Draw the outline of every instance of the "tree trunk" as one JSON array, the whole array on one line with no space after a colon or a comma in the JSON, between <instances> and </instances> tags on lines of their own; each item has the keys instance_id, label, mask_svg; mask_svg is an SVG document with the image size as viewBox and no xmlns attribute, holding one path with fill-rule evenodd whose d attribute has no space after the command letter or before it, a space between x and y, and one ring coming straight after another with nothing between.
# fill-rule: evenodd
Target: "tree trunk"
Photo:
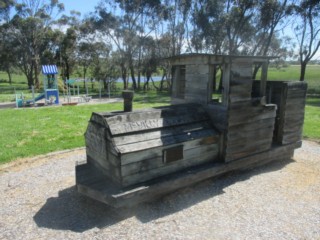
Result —
<instances>
[{"instance_id":1,"label":"tree trunk","mask_svg":"<svg viewBox=\"0 0 320 240\"><path fill-rule=\"evenodd\" d=\"M70 76L70 67L67 59L65 59L65 67L66 65L65 73L65 77L66 79L64 80L69 80Z\"/></svg>"},{"instance_id":2,"label":"tree trunk","mask_svg":"<svg viewBox=\"0 0 320 240\"><path fill-rule=\"evenodd\" d=\"M215 92L216 90L216 85L217 75L216 77L217 73L217 67L218 66L214 65L213 70L213 80L212 91Z\"/></svg>"},{"instance_id":3,"label":"tree trunk","mask_svg":"<svg viewBox=\"0 0 320 240\"><path fill-rule=\"evenodd\" d=\"M163 91L163 86L164 80L167 74L166 70L164 69L160 84L160 89L158 90Z\"/></svg>"},{"instance_id":4,"label":"tree trunk","mask_svg":"<svg viewBox=\"0 0 320 240\"><path fill-rule=\"evenodd\" d=\"M35 86L35 88L38 89L40 88L39 75L39 71L38 62L39 61L35 60L34 67L34 76L35 82L34 80Z\"/></svg>"},{"instance_id":5,"label":"tree trunk","mask_svg":"<svg viewBox=\"0 0 320 240\"><path fill-rule=\"evenodd\" d=\"M149 75L147 71L146 75L146 79L147 79L145 83L144 84L143 90L145 91L148 90L149 83L151 75L150 73Z\"/></svg>"},{"instance_id":6,"label":"tree trunk","mask_svg":"<svg viewBox=\"0 0 320 240\"><path fill-rule=\"evenodd\" d=\"M304 81L306 69L307 63L303 61L304 62L301 62L300 77L300 81Z\"/></svg>"},{"instance_id":7,"label":"tree trunk","mask_svg":"<svg viewBox=\"0 0 320 240\"><path fill-rule=\"evenodd\" d=\"M128 89L127 76L127 71L124 65L125 64L121 64L121 71L123 82L123 86L125 91L126 90Z\"/></svg>"},{"instance_id":8,"label":"tree trunk","mask_svg":"<svg viewBox=\"0 0 320 240\"><path fill-rule=\"evenodd\" d=\"M218 91L220 94L222 92L222 88L223 84L222 86L223 80L223 70L222 68L220 69L221 71L220 79Z\"/></svg>"},{"instance_id":9,"label":"tree trunk","mask_svg":"<svg viewBox=\"0 0 320 240\"><path fill-rule=\"evenodd\" d=\"M84 83L83 88L86 88L86 72L87 70L84 66L83 73Z\"/></svg>"},{"instance_id":10,"label":"tree trunk","mask_svg":"<svg viewBox=\"0 0 320 240\"><path fill-rule=\"evenodd\" d=\"M11 72L9 68L8 67L6 71L9 79L9 84L12 85L12 79Z\"/></svg>"},{"instance_id":11,"label":"tree trunk","mask_svg":"<svg viewBox=\"0 0 320 240\"><path fill-rule=\"evenodd\" d=\"M254 67L252 78L254 80L256 80L256 76L261 66L261 64L256 64Z\"/></svg>"},{"instance_id":12,"label":"tree trunk","mask_svg":"<svg viewBox=\"0 0 320 240\"><path fill-rule=\"evenodd\" d=\"M138 74L138 87L137 87L139 91L141 88L141 73L139 69Z\"/></svg>"},{"instance_id":13,"label":"tree trunk","mask_svg":"<svg viewBox=\"0 0 320 240\"><path fill-rule=\"evenodd\" d=\"M133 89L135 90L137 87L136 81L134 73L134 67L132 66L130 66L130 71L132 82Z\"/></svg>"}]
</instances>

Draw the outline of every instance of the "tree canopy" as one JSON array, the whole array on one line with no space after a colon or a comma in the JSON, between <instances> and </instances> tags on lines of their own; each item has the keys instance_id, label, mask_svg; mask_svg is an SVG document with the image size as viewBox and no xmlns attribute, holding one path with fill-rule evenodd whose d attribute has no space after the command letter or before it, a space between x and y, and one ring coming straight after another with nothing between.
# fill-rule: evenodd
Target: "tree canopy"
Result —
<instances>
[{"instance_id":1,"label":"tree canopy","mask_svg":"<svg viewBox=\"0 0 320 240\"><path fill-rule=\"evenodd\" d=\"M170 81L164 84L166 80L170 79L170 66L163 59L173 55L185 53L199 53L277 56L284 59L289 56L293 56L292 52L298 49L298 57L301 64L301 80L303 80L307 63L319 53L320 39L320 5L319 0L305 0L301 1L287 0L200 0L196 1L188 0L102 0L95 10L85 17L81 17L80 13L73 11L68 15L64 14L64 5L57 0L0 0L0 70L7 72L10 80L12 71L20 71L27 77L29 88L33 85L39 86L40 64L57 64L61 69L60 74L64 80L69 79L76 69L80 67L82 77L104 78L103 80L122 77L125 89L129 87L128 77L132 78L132 89L147 88L152 75L156 72L163 75L160 90L165 86L170 87ZM283 31L292 25L295 34L293 39ZM254 78L260 66L257 65L253 72ZM142 85L142 75L146 80ZM293 47L296 41L298 48Z\"/></svg>"}]
</instances>

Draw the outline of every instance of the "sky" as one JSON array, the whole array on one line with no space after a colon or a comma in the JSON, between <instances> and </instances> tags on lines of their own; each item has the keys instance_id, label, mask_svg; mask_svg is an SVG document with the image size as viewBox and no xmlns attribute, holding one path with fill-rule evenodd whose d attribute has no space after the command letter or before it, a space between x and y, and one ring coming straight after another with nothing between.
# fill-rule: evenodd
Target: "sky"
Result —
<instances>
[{"instance_id":1,"label":"sky","mask_svg":"<svg viewBox=\"0 0 320 240\"><path fill-rule=\"evenodd\" d=\"M94 11L95 6L97 6L100 1L101 0L60 0L59 2L64 4L65 8L65 14L69 14L71 10L75 10L80 12L82 17L86 14Z\"/></svg>"}]
</instances>

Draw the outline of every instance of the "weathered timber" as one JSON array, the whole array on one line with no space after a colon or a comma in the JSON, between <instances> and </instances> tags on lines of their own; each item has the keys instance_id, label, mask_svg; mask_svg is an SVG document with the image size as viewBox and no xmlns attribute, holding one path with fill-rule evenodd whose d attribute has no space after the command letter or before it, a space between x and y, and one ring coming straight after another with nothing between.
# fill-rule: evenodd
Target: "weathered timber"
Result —
<instances>
[{"instance_id":1,"label":"weathered timber","mask_svg":"<svg viewBox=\"0 0 320 240\"><path fill-rule=\"evenodd\" d=\"M183 105L178 106L164 107L136 112L120 112L105 114L93 113L85 135L87 148L87 155L90 162L111 178L114 178L114 182L122 186L127 186L156 177L167 174L170 171L177 171L195 164L192 151L197 152L196 148L207 150L218 144L220 140L218 131L214 129L209 116L201 105L197 104ZM214 161L219 151L211 150L211 152L200 157L197 161L201 162L209 160ZM181 146L181 158L177 155L168 154L168 158L165 157L172 147L178 147ZM142 175L140 179L134 175ZM130 167L125 165L132 164Z\"/></svg>"},{"instance_id":2,"label":"weathered timber","mask_svg":"<svg viewBox=\"0 0 320 240\"><path fill-rule=\"evenodd\" d=\"M217 160L218 154L218 145L215 145L210 149L206 152L202 152L200 158L198 153L197 155L195 151L190 151L186 153L186 157L182 160L176 161L175 164L163 164L155 168L146 169L131 175L123 176L123 186L127 186L134 182L138 183L146 181L162 175L178 171L178 170L208 162L215 162L219 160Z\"/></svg>"},{"instance_id":3,"label":"weathered timber","mask_svg":"<svg viewBox=\"0 0 320 240\"><path fill-rule=\"evenodd\" d=\"M290 158L295 148L300 147L307 85L301 82L267 81L267 68L270 57L225 56L202 54L187 54L171 58L172 70L171 103L174 105L131 112L93 113L90 120L86 134L87 164L77 167L77 183L78 191L113 206L126 206L158 196L184 186L230 171L259 165L270 161ZM214 99L218 84L214 77L218 66L222 71L221 104ZM254 63L262 66L261 81L251 80Z\"/></svg>"},{"instance_id":4,"label":"weathered timber","mask_svg":"<svg viewBox=\"0 0 320 240\"><path fill-rule=\"evenodd\" d=\"M121 165L125 165L131 163L140 161L148 159L162 156L164 148L165 149L169 147L167 146L160 146L158 147L149 149L147 152L143 150L140 151L130 152L126 154L122 154L121 157ZM206 137L211 140L208 144L204 139L198 139L190 141L185 142L183 143L184 149L185 150L194 149L202 145L206 145L215 144L219 142L219 137L217 136ZM177 144L172 146L180 145L180 143Z\"/></svg>"},{"instance_id":5,"label":"weathered timber","mask_svg":"<svg viewBox=\"0 0 320 240\"><path fill-rule=\"evenodd\" d=\"M292 155L295 148L301 146L301 142L297 143L276 147L271 150L228 163L210 163L191 168L186 171L177 172L140 184L128 188L120 189L105 178L105 176L99 174L94 168L94 167L88 164L76 166L77 188L78 192L114 207L132 206L145 201L149 201L162 195L172 192L176 190L207 179L224 174L231 171L256 167L274 161L279 161L289 159ZM83 177L88 175L95 179L95 184L88 183Z\"/></svg>"}]
</instances>

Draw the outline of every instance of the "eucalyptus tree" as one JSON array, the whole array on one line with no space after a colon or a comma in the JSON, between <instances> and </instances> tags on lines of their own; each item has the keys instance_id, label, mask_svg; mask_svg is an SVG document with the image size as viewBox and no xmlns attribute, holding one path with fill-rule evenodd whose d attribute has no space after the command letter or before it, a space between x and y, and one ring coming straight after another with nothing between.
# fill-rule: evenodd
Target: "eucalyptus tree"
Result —
<instances>
[{"instance_id":1,"label":"eucalyptus tree","mask_svg":"<svg viewBox=\"0 0 320 240\"><path fill-rule=\"evenodd\" d=\"M255 33L245 46L244 48L247 53L251 55L258 55L262 56L273 55L279 57L286 57L287 52L285 48L284 40L288 40L286 36L281 36L280 39L280 34L284 28L287 24L288 17L292 14L293 6L291 1L285 0L267 0L263 1L258 1L257 8L253 23L256 31ZM255 66L253 73L254 80L260 67L259 64Z\"/></svg>"},{"instance_id":2,"label":"eucalyptus tree","mask_svg":"<svg viewBox=\"0 0 320 240\"><path fill-rule=\"evenodd\" d=\"M131 0L127 1L117 0L105 0L104 3L96 8L96 13L91 18L100 34L109 39L114 47L118 57L119 65L121 68L121 73L124 84L124 89L128 88L128 84L127 73L130 72L133 83L134 90L138 87L136 82L134 69L136 60L139 59L139 52L141 45L141 41L148 36L154 31L154 19L157 15L157 11L159 10L160 2L159 0L143 0L139 1Z\"/></svg>"},{"instance_id":3,"label":"eucalyptus tree","mask_svg":"<svg viewBox=\"0 0 320 240\"><path fill-rule=\"evenodd\" d=\"M55 20L54 18L62 12L64 8L63 4L59 3L58 0L52 0L48 1L42 0L20 0L15 6L15 14L10 22L11 28L8 33L15 43L19 48L17 52L15 53L17 58L17 65L26 76L27 77L29 88L32 84L39 88L40 56L41 52L49 40L47 34Z\"/></svg>"},{"instance_id":4,"label":"eucalyptus tree","mask_svg":"<svg viewBox=\"0 0 320 240\"><path fill-rule=\"evenodd\" d=\"M12 75L16 61L15 57L13 53L15 52L16 46L12 40L8 35L7 33L8 25L4 24L0 26L0 70L6 72L8 76L10 86L12 83Z\"/></svg>"},{"instance_id":5,"label":"eucalyptus tree","mask_svg":"<svg viewBox=\"0 0 320 240\"><path fill-rule=\"evenodd\" d=\"M71 11L70 15L62 15L57 21L58 26L62 29L59 30L60 35L58 41L58 47L56 53L56 60L61 70L61 75L64 81L69 79L74 69L77 62L76 60L79 38L79 34L80 30L79 30L81 23L80 18L81 14L76 11ZM67 30L62 30L65 29Z\"/></svg>"},{"instance_id":6,"label":"eucalyptus tree","mask_svg":"<svg viewBox=\"0 0 320 240\"><path fill-rule=\"evenodd\" d=\"M0 70L5 71L7 74L9 79L9 83L12 84L12 80L11 76L15 63L15 59L12 53L15 48L15 46L12 40L8 34L8 29L10 29L10 25L9 23L11 19L11 14L10 14L15 5L15 1L13 0L0 0Z\"/></svg>"},{"instance_id":7,"label":"eucalyptus tree","mask_svg":"<svg viewBox=\"0 0 320 240\"><path fill-rule=\"evenodd\" d=\"M319 50L320 46L320 0L304 0L300 2L300 4L295 6L296 14L295 16L300 20L295 21L294 31L299 45L299 59L301 68L300 73L300 81L304 81L306 69L308 63L316 54Z\"/></svg>"},{"instance_id":8,"label":"eucalyptus tree","mask_svg":"<svg viewBox=\"0 0 320 240\"><path fill-rule=\"evenodd\" d=\"M225 40L226 34L225 19L224 15L225 7L225 1L219 0L200 0L194 4L192 19L193 23L196 27L195 34L192 35L192 44L197 52L205 52L215 54L220 54L225 53L223 48Z\"/></svg>"},{"instance_id":9,"label":"eucalyptus tree","mask_svg":"<svg viewBox=\"0 0 320 240\"><path fill-rule=\"evenodd\" d=\"M11 11L15 4L15 0L0 0L0 24L1 24L5 22L9 22L10 20L10 15Z\"/></svg>"}]
</instances>

